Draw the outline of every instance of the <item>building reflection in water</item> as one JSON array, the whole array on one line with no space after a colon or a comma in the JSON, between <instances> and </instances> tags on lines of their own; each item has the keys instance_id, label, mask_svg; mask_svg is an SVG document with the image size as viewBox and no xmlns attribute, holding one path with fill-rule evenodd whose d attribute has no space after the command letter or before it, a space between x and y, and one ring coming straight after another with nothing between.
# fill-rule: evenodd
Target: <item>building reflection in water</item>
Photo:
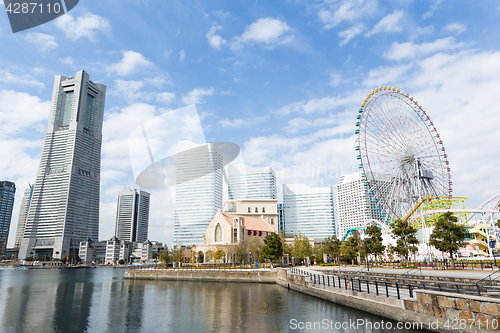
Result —
<instances>
[{"instance_id":1,"label":"building reflection in water","mask_svg":"<svg viewBox=\"0 0 500 333\"><path fill-rule=\"evenodd\" d=\"M90 272L77 272L63 270L56 272L48 271L26 272L7 272L7 274L16 274L15 279L10 279L10 284L5 290L2 284L2 291L7 290L7 294L0 297L5 305L3 313L2 327L12 328L17 332L80 332L82 327L87 327L93 292L93 284L89 279Z\"/></svg>"}]
</instances>

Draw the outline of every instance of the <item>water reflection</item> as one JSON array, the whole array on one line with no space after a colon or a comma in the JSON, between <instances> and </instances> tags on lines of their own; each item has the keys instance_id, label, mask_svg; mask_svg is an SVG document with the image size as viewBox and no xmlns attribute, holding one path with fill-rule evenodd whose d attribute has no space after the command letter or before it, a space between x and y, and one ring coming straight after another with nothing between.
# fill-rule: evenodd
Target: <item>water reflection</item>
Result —
<instances>
[{"instance_id":1,"label":"water reflection","mask_svg":"<svg viewBox=\"0 0 500 333\"><path fill-rule=\"evenodd\" d=\"M337 321L355 321L360 318L374 322L382 320L382 318L327 302L274 285L233 283L172 282L160 281L134 281L122 279L123 269L93 269L89 270L60 270L14 271L0 270L0 331L14 332L224 332L300 332L313 330L292 330L290 324L292 319L303 322L319 322L325 319ZM361 330L365 332L392 332L389 330ZM348 329L335 332L352 332ZM413 332L401 330L396 332Z\"/></svg>"}]
</instances>

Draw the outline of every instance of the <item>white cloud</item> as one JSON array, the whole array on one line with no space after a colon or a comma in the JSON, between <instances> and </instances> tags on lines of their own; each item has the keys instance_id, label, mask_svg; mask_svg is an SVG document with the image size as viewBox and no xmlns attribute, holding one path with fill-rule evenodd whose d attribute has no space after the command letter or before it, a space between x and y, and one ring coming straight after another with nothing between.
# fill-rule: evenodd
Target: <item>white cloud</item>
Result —
<instances>
[{"instance_id":1,"label":"white cloud","mask_svg":"<svg viewBox=\"0 0 500 333\"><path fill-rule=\"evenodd\" d=\"M276 114L281 115L286 115L294 113L307 114L322 113L333 110L338 107L353 102L351 95L345 97L341 96L332 97L316 98L311 99L306 101L297 102L289 104L275 111Z\"/></svg>"},{"instance_id":2,"label":"white cloud","mask_svg":"<svg viewBox=\"0 0 500 333\"><path fill-rule=\"evenodd\" d=\"M0 81L3 82L10 84L18 84L22 86L30 86L35 87L41 89L45 87L45 85L37 80L28 75L19 75L13 74L8 71L0 69Z\"/></svg>"},{"instance_id":3,"label":"white cloud","mask_svg":"<svg viewBox=\"0 0 500 333\"><path fill-rule=\"evenodd\" d=\"M173 51L169 50L167 52L166 50L163 56L164 58L168 60L169 57L172 52Z\"/></svg>"},{"instance_id":4,"label":"white cloud","mask_svg":"<svg viewBox=\"0 0 500 333\"><path fill-rule=\"evenodd\" d=\"M286 23L278 19L270 18L260 18L245 28L245 32L240 36L235 37L230 47L234 50L240 49L247 44L252 43L263 44L270 47L276 44L285 44L289 43L293 40L293 36L286 33L292 30Z\"/></svg>"},{"instance_id":5,"label":"white cloud","mask_svg":"<svg viewBox=\"0 0 500 333\"><path fill-rule=\"evenodd\" d=\"M453 23L446 25L443 29L444 32L459 34L460 34L467 30L467 28L464 24L458 23Z\"/></svg>"},{"instance_id":6,"label":"white cloud","mask_svg":"<svg viewBox=\"0 0 500 333\"><path fill-rule=\"evenodd\" d=\"M30 43L34 44L43 52L56 48L60 45L55 41L55 37L47 34L36 32L33 33L28 33L26 37L26 40Z\"/></svg>"},{"instance_id":7,"label":"white cloud","mask_svg":"<svg viewBox=\"0 0 500 333\"><path fill-rule=\"evenodd\" d=\"M223 119L218 122L218 125L223 128L233 128L235 129L240 128L244 128L253 127L260 123L264 122L269 119L269 115L265 115L267 116L258 117L243 119Z\"/></svg>"},{"instance_id":8,"label":"white cloud","mask_svg":"<svg viewBox=\"0 0 500 333\"><path fill-rule=\"evenodd\" d=\"M394 86L398 86L399 84L403 84L404 79L406 73L414 67L413 65L409 64L398 66L392 66L386 67L384 66L376 68L371 69L366 76L362 84L370 89L388 84L389 83Z\"/></svg>"},{"instance_id":9,"label":"white cloud","mask_svg":"<svg viewBox=\"0 0 500 333\"><path fill-rule=\"evenodd\" d=\"M349 42L350 40L359 35L365 30L365 28L364 24L360 23L348 29L339 32L338 36L344 39L338 43L341 46L343 46Z\"/></svg>"},{"instance_id":10,"label":"white cloud","mask_svg":"<svg viewBox=\"0 0 500 333\"><path fill-rule=\"evenodd\" d=\"M440 3L444 0L433 0L433 4L430 6L428 11L422 15L422 19L427 19L433 16L435 12L439 7Z\"/></svg>"},{"instance_id":11,"label":"white cloud","mask_svg":"<svg viewBox=\"0 0 500 333\"><path fill-rule=\"evenodd\" d=\"M96 33L99 31L102 32L107 33L111 31L111 27L109 21L101 16L88 13L80 17L75 20L71 14L66 14L58 18L55 22L56 26L63 31L68 39L77 40L81 38L86 38L90 40L95 40Z\"/></svg>"},{"instance_id":12,"label":"white cloud","mask_svg":"<svg viewBox=\"0 0 500 333\"><path fill-rule=\"evenodd\" d=\"M465 46L465 43L457 43L453 37L448 37L446 38L438 39L433 42L429 43L415 44L412 42L398 43L396 42L392 45L390 50L386 53L384 55L385 58L393 60L397 60L417 58L433 53L443 51L451 51Z\"/></svg>"},{"instance_id":13,"label":"white cloud","mask_svg":"<svg viewBox=\"0 0 500 333\"><path fill-rule=\"evenodd\" d=\"M11 90L0 90L0 137L10 137L29 128L35 124L46 120L50 110L50 101L42 101L37 97L24 92L18 92Z\"/></svg>"},{"instance_id":14,"label":"white cloud","mask_svg":"<svg viewBox=\"0 0 500 333\"><path fill-rule=\"evenodd\" d=\"M74 63L74 61L72 57L68 56L69 57L62 58L61 61L63 64L69 65L73 65Z\"/></svg>"},{"instance_id":15,"label":"white cloud","mask_svg":"<svg viewBox=\"0 0 500 333\"><path fill-rule=\"evenodd\" d=\"M404 13L401 11L395 11L391 14L389 14L380 20L366 36L369 37L375 34L383 32L401 32L402 30L401 22L404 17Z\"/></svg>"},{"instance_id":16,"label":"white cloud","mask_svg":"<svg viewBox=\"0 0 500 333\"><path fill-rule=\"evenodd\" d=\"M128 136L137 126L154 117L156 110L154 106L142 103L136 103L121 109L116 108L111 110L107 110L103 124L103 133L102 156L101 168L102 168L101 182L107 185L112 180L123 177L129 174L131 168L128 145ZM130 176L132 181L134 177Z\"/></svg>"},{"instance_id":17,"label":"white cloud","mask_svg":"<svg viewBox=\"0 0 500 333\"><path fill-rule=\"evenodd\" d=\"M182 49L179 53L179 61L183 63L184 63L184 61L186 57L186 52L183 50Z\"/></svg>"},{"instance_id":18,"label":"white cloud","mask_svg":"<svg viewBox=\"0 0 500 333\"><path fill-rule=\"evenodd\" d=\"M330 76L330 85L331 85L335 87L339 86L344 81L340 72L336 71L331 71Z\"/></svg>"},{"instance_id":19,"label":"white cloud","mask_svg":"<svg viewBox=\"0 0 500 333\"><path fill-rule=\"evenodd\" d=\"M182 102L187 105L196 104L201 104L205 103L204 99L202 98L205 96L212 96L214 92L214 88L206 89L195 88L186 95L182 97Z\"/></svg>"},{"instance_id":20,"label":"white cloud","mask_svg":"<svg viewBox=\"0 0 500 333\"><path fill-rule=\"evenodd\" d=\"M140 53L132 51L124 51L123 54L123 58L117 63L115 63L108 67L108 72L120 76L124 76L132 74L146 67L152 66L154 64L149 61Z\"/></svg>"},{"instance_id":21,"label":"white cloud","mask_svg":"<svg viewBox=\"0 0 500 333\"><path fill-rule=\"evenodd\" d=\"M376 12L378 6L376 0L344 0L339 2L329 1L327 6L319 11L318 17L324 24L324 29L330 29L345 21L348 22L355 22L359 21L363 18Z\"/></svg>"},{"instance_id":22,"label":"white cloud","mask_svg":"<svg viewBox=\"0 0 500 333\"><path fill-rule=\"evenodd\" d=\"M168 92L161 92L163 93L158 93L156 96L156 101L164 104L167 105L171 103L176 100L176 95L172 93Z\"/></svg>"},{"instance_id":23,"label":"white cloud","mask_svg":"<svg viewBox=\"0 0 500 333\"><path fill-rule=\"evenodd\" d=\"M221 36L216 34L216 32L222 28L221 26L213 25L209 31L207 32L206 37L211 47L216 49L220 49L220 47L226 43L226 39L225 41Z\"/></svg>"},{"instance_id":24,"label":"white cloud","mask_svg":"<svg viewBox=\"0 0 500 333\"><path fill-rule=\"evenodd\" d=\"M144 93L139 91L144 87L144 81L136 81L130 80L132 81L122 80L115 80L115 85L114 89L110 91L110 95L114 95L124 99L130 102L135 101L142 99L148 99L149 94Z\"/></svg>"}]
</instances>

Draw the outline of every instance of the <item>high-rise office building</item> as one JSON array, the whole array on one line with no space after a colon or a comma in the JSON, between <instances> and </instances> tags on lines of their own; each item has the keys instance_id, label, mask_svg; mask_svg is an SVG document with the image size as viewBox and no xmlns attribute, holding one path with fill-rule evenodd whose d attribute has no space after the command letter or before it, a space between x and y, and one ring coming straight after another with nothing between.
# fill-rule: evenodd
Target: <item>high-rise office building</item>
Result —
<instances>
[{"instance_id":1,"label":"high-rise office building","mask_svg":"<svg viewBox=\"0 0 500 333\"><path fill-rule=\"evenodd\" d=\"M59 258L64 253L78 253L79 242L89 239L98 240L100 169L102 128L106 86L92 82L85 71L78 71L75 77L56 76L54 85L48 125L40 163L29 209L19 255L21 259L26 258L32 251L34 255L52 255Z\"/></svg>"},{"instance_id":2,"label":"high-rise office building","mask_svg":"<svg viewBox=\"0 0 500 333\"><path fill-rule=\"evenodd\" d=\"M141 243L145 242L148 237L149 214L150 204L150 193L141 190L133 189L127 189L118 193L117 215L116 220L115 236L122 241L136 242Z\"/></svg>"},{"instance_id":3,"label":"high-rise office building","mask_svg":"<svg viewBox=\"0 0 500 333\"><path fill-rule=\"evenodd\" d=\"M24 232L26 220L33 192L33 185L30 184L28 188L25 189L21 203L19 216L18 219L18 223L16 235L14 246L17 249L19 249L21 245L21 242Z\"/></svg>"},{"instance_id":4,"label":"high-rise office building","mask_svg":"<svg viewBox=\"0 0 500 333\"><path fill-rule=\"evenodd\" d=\"M307 186L303 184L284 184L283 189L284 229L285 235L290 236L301 234L314 239L324 239L336 235L335 230L335 223L333 203L333 195L331 187L321 187L315 188Z\"/></svg>"},{"instance_id":5,"label":"high-rise office building","mask_svg":"<svg viewBox=\"0 0 500 333\"><path fill-rule=\"evenodd\" d=\"M228 194L229 200L256 198L267 199L276 199L276 176L274 170L270 167L255 168L242 164L228 164Z\"/></svg>"},{"instance_id":6,"label":"high-rise office building","mask_svg":"<svg viewBox=\"0 0 500 333\"><path fill-rule=\"evenodd\" d=\"M11 221L13 207L14 203L15 195L15 183L8 181L0 181L0 254L4 254L7 244Z\"/></svg>"},{"instance_id":7,"label":"high-rise office building","mask_svg":"<svg viewBox=\"0 0 500 333\"><path fill-rule=\"evenodd\" d=\"M341 240L349 231L358 230L368 219L376 219L384 223L385 214L381 210L380 205L373 196L373 193L369 190L371 182L375 180L368 180L362 171L357 172L340 177L338 185L334 185L335 193L336 216L338 236ZM384 177L380 176L376 181L383 185ZM387 189L387 186L379 186L382 189Z\"/></svg>"},{"instance_id":8,"label":"high-rise office building","mask_svg":"<svg viewBox=\"0 0 500 333\"><path fill-rule=\"evenodd\" d=\"M181 245L204 244L203 237L207 228L216 212L222 207L223 192L222 183L222 151L216 144L212 143L197 145L188 141L181 141L179 144L180 151L177 155L175 202L175 218L174 243Z\"/></svg>"}]
</instances>

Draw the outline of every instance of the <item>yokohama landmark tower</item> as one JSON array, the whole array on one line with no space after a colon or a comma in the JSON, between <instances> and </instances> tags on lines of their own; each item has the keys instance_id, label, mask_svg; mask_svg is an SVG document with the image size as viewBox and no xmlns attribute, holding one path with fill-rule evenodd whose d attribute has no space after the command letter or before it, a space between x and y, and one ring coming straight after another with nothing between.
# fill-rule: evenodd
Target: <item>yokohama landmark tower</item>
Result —
<instances>
[{"instance_id":1,"label":"yokohama landmark tower","mask_svg":"<svg viewBox=\"0 0 500 333\"><path fill-rule=\"evenodd\" d=\"M77 254L79 242L89 239L98 240L100 171L102 128L106 86L91 82L86 71L80 71L73 77L56 76L54 86L48 125L40 163L26 222L25 230L22 238L19 258L25 258L31 256L51 256L59 258L68 254Z\"/></svg>"}]
</instances>

